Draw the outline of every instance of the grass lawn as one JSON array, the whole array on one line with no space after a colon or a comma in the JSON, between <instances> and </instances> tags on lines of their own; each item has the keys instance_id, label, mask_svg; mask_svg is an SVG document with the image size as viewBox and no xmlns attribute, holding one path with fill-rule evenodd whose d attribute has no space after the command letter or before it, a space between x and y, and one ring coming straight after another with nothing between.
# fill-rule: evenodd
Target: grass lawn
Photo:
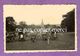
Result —
<instances>
[{"instance_id":1,"label":"grass lawn","mask_svg":"<svg viewBox=\"0 0 80 56\"><path fill-rule=\"evenodd\" d=\"M31 40L23 41L19 41L6 43L6 50L74 50L75 46L75 37L74 33L58 33L57 36L58 38L55 40L50 40L50 44L47 43L47 41L39 40L35 40L37 41L33 43Z\"/></svg>"}]
</instances>

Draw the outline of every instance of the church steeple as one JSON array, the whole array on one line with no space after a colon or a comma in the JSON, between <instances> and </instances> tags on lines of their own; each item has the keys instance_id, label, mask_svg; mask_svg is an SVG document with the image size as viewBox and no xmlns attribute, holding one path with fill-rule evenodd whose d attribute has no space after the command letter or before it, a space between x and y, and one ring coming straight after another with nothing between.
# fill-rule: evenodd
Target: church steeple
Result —
<instances>
[{"instance_id":1,"label":"church steeple","mask_svg":"<svg viewBox=\"0 0 80 56\"><path fill-rule=\"evenodd\" d=\"M42 18L41 27L42 28L44 28L44 23Z\"/></svg>"}]
</instances>

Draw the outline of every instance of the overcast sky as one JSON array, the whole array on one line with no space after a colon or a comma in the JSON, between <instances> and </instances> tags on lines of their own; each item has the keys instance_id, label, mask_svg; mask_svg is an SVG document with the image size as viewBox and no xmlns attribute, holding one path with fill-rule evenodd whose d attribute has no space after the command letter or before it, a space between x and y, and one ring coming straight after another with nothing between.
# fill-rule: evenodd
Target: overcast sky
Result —
<instances>
[{"instance_id":1,"label":"overcast sky","mask_svg":"<svg viewBox=\"0 0 80 56\"><path fill-rule=\"evenodd\" d=\"M4 5L3 9L4 8L3 12L4 10L4 19L8 16L12 16L18 24L20 21L24 21L28 24L33 24L40 25L43 18L44 24L60 24L63 19L62 16L63 15L72 10L77 6L73 5Z\"/></svg>"}]
</instances>

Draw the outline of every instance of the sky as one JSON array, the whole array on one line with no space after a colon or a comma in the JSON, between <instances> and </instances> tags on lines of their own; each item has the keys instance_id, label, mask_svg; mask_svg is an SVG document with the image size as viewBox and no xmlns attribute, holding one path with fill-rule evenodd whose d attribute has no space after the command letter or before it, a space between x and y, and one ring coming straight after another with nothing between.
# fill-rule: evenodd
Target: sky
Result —
<instances>
[{"instance_id":1,"label":"sky","mask_svg":"<svg viewBox=\"0 0 80 56\"><path fill-rule=\"evenodd\" d=\"M60 24L63 19L62 15L66 14L67 13L77 7L74 5L4 5L3 8L4 13L3 11L4 19L9 16L12 16L15 20L17 23L18 25L20 21L24 21L27 23L25 24L32 25L30 24L40 25L42 20L43 20L44 24Z\"/></svg>"}]
</instances>

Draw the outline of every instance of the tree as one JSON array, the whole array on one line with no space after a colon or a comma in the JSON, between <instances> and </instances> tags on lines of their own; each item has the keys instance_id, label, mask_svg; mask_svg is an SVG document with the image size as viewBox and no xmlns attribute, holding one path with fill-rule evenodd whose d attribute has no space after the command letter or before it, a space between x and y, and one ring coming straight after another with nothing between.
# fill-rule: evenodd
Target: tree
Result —
<instances>
[{"instance_id":1,"label":"tree","mask_svg":"<svg viewBox=\"0 0 80 56\"><path fill-rule=\"evenodd\" d=\"M67 27L67 31L70 32L74 32L75 30L75 9L73 9L73 10L69 12L65 15L63 15L64 18L61 23L61 27L63 28Z\"/></svg>"},{"instance_id":2,"label":"tree","mask_svg":"<svg viewBox=\"0 0 80 56\"><path fill-rule=\"evenodd\" d=\"M22 28L26 28L27 26L26 22L25 21L21 21L20 23L19 21L19 26Z\"/></svg>"},{"instance_id":3,"label":"tree","mask_svg":"<svg viewBox=\"0 0 80 56\"><path fill-rule=\"evenodd\" d=\"M6 17L6 31L9 32L15 31L16 25L16 23L13 17L9 16L10 17Z\"/></svg>"}]
</instances>

